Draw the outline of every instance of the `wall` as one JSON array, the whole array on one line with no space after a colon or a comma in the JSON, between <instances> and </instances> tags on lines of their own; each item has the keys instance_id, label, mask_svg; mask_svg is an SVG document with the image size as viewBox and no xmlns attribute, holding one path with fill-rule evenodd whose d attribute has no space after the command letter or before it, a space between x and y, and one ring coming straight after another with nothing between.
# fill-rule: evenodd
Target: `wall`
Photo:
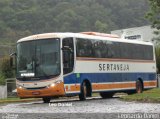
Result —
<instances>
[{"instance_id":1,"label":"wall","mask_svg":"<svg viewBox=\"0 0 160 119\"><path fill-rule=\"evenodd\" d=\"M152 39L156 37L157 37L153 32L157 30L152 28L151 27L149 24L148 26L136 27L126 29L122 29L113 31L111 31L111 34L115 34L121 37L122 38L127 39L132 38L129 40L139 40L152 42Z\"/></svg>"},{"instance_id":2,"label":"wall","mask_svg":"<svg viewBox=\"0 0 160 119\"><path fill-rule=\"evenodd\" d=\"M7 98L7 86L6 85L4 86L0 86L0 99Z\"/></svg>"}]
</instances>

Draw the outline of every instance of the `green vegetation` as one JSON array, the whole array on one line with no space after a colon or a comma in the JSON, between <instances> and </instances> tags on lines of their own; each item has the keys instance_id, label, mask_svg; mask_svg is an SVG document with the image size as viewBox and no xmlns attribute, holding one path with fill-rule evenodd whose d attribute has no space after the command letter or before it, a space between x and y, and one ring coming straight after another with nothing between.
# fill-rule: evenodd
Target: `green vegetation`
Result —
<instances>
[{"instance_id":1,"label":"green vegetation","mask_svg":"<svg viewBox=\"0 0 160 119\"><path fill-rule=\"evenodd\" d=\"M155 50L156 54L156 58L157 68L157 72L160 73L160 47L157 46Z\"/></svg>"},{"instance_id":2,"label":"green vegetation","mask_svg":"<svg viewBox=\"0 0 160 119\"><path fill-rule=\"evenodd\" d=\"M5 85L5 78L2 74L1 72L0 74L0 85Z\"/></svg>"},{"instance_id":3,"label":"green vegetation","mask_svg":"<svg viewBox=\"0 0 160 119\"><path fill-rule=\"evenodd\" d=\"M160 0L149 0L150 9L146 16L147 19L148 17L148 20L152 23L152 27L157 29L154 33L158 36L152 40L155 40L156 46L156 59L157 63L158 73L160 73Z\"/></svg>"},{"instance_id":4,"label":"green vegetation","mask_svg":"<svg viewBox=\"0 0 160 119\"><path fill-rule=\"evenodd\" d=\"M14 72L10 65L10 58L9 57L5 57L1 59L0 60L0 85L5 85L5 80L6 78L10 78L14 77Z\"/></svg>"},{"instance_id":5,"label":"green vegetation","mask_svg":"<svg viewBox=\"0 0 160 119\"><path fill-rule=\"evenodd\" d=\"M150 8L149 12L147 13L146 18L148 18L148 20L152 23L152 27L158 29L155 31L153 32L158 36L152 40L155 40L156 41L156 45L159 46L160 44L160 0L149 0Z\"/></svg>"},{"instance_id":6,"label":"green vegetation","mask_svg":"<svg viewBox=\"0 0 160 119\"><path fill-rule=\"evenodd\" d=\"M10 51L17 40L23 37L34 34L50 32L82 32L86 31L109 32L113 30L124 28L142 26L148 24L148 21L144 17L145 14L149 6L147 0L44 0L28 0L0 0L0 46L1 50L0 51L0 57L7 52L7 54L12 53L8 51Z\"/></svg>"},{"instance_id":7,"label":"green vegetation","mask_svg":"<svg viewBox=\"0 0 160 119\"><path fill-rule=\"evenodd\" d=\"M7 103L20 102L25 102L34 101L38 101L42 99L38 98L33 98L25 99L21 99L17 97L18 98L12 98L0 99L0 103Z\"/></svg>"},{"instance_id":8,"label":"green vegetation","mask_svg":"<svg viewBox=\"0 0 160 119\"><path fill-rule=\"evenodd\" d=\"M146 0L119 0L121 1L113 0L68 0L70 1L62 0L44 0L29 0L0 0L0 40L0 44L13 43L20 38L33 34L48 32L72 32L91 31L108 32L112 30L123 28L145 25L149 22L144 18L145 13L148 9L148 4Z\"/></svg>"},{"instance_id":9,"label":"green vegetation","mask_svg":"<svg viewBox=\"0 0 160 119\"><path fill-rule=\"evenodd\" d=\"M160 0L149 0L150 6L150 11L148 12L146 17L152 22L153 27L158 29L159 31L160 29Z\"/></svg>"},{"instance_id":10,"label":"green vegetation","mask_svg":"<svg viewBox=\"0 0 160 119\"><path fill-rule=\"evenodd\" d=\"M122 96L121 99L127 101L134 101L147 102L156 103L160 103L160 88L156 88L154 89L149 90L142 92L144 93L138 94L134 94L126 96Z\"/></svg>"}]
</instances>

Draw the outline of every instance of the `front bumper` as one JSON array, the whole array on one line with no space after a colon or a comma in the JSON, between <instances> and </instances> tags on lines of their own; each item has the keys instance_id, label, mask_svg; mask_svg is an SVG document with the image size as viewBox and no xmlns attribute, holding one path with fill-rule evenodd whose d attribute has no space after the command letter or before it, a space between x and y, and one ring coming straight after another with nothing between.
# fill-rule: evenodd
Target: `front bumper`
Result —
<instances>
[{"instance_id":1,"label":"front bumper","mask_svg":"<svg viewBox=\"0 0 160 119\"><path fill-rule=\"evenodd\" d=\"M41 89L31 89L21 88L17 88L17 95L21 98L34 98L49 97L60 96L64 96L65 94L64 88L64 84L61 82L62 83L54 84L56 85L52 87L48 87Z\"/></svg>"}]
</instances>

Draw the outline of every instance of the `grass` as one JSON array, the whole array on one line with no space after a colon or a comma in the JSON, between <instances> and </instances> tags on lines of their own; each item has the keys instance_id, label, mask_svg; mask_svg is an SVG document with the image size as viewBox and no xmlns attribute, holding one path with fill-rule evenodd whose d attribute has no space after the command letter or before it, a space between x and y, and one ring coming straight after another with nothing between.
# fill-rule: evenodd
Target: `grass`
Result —
<instances>
[{"instance_id":1,"label":"grass","mask_svg":"<svg viewBox=\"0 0 160 119\"><path fill-rule=\"evenodd\" d=\"M155 88L153 89L152 89L145 91L142 93L138 94L134 94L120 97L120 99L124 100L125 101L136 101L145 102L156 103L160 103L160 88Z\"/></svg>"},{"instance_id":2,"label":"grass","mask_svg":"<svg viewBox=\"0 0 160 119\"><path fill-rule=\"evenodd\" d=\"M99 93L94 93L93 92L92 97L96 97L100 96Z\"/></svg>"},{"instance_id":3,"label":"grass","mask_svg":"<svg viewBox=\"0 0 160 119\"><path fill-rule=\"evenodd\" d=\"M0 99L0 103L7 103L20 102L24 102L35 101L42 100L39 98L31 98L25 99L21 99L17 97L12 97L14 98L10 98Z\"/></svg>"}]
</instances>

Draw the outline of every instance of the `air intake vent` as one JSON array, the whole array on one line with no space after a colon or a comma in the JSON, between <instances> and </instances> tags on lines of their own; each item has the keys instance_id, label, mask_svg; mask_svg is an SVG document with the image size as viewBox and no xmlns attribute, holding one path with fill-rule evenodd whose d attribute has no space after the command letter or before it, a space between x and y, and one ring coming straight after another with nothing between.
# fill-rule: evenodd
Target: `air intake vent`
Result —
<instances>
[{"instance_id":1,"label":"air intake vent","mask_svg":"<svg viewBox=\"0 0 160 119\"><path fill-rule=\"evenodd\" d=\"M35 90L42 89L46 88L46 86L44 87L39 87L31 88L27 88L25 89L31 90Z\"/></svg>"}]
</instances>

